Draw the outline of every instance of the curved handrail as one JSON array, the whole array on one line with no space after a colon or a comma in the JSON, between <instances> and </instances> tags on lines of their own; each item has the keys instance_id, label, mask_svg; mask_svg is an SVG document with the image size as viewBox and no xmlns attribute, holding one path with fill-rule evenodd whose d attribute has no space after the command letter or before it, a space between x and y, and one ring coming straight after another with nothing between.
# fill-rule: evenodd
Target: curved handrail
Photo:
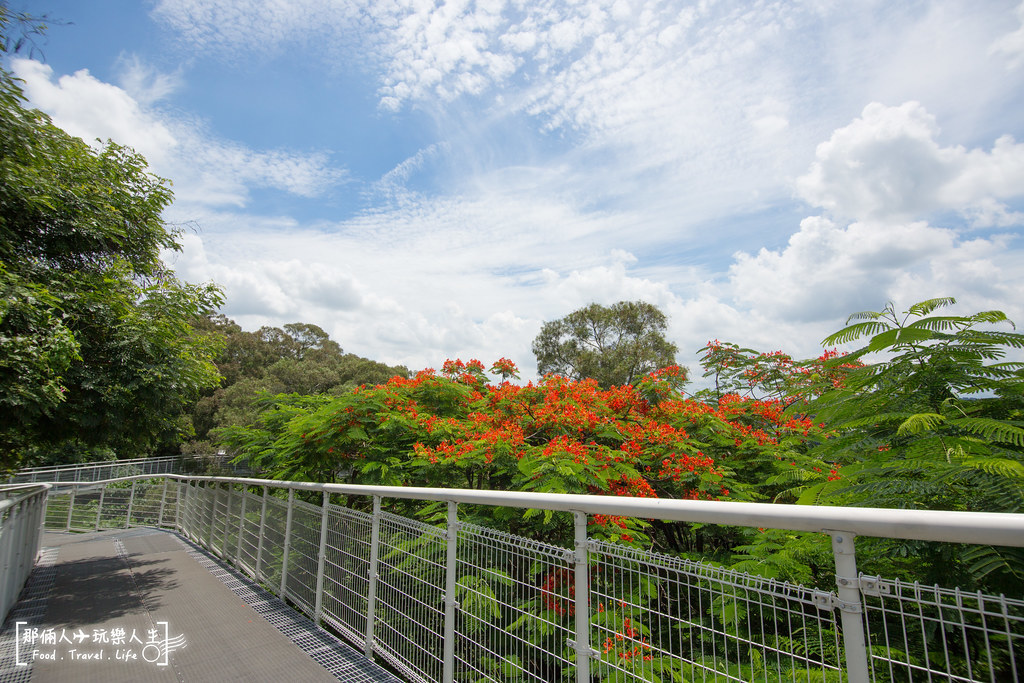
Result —
<instances>
[{"instance_id":1,"label":"curved handrail","mask_svg":"<svg viewBox=\"0 0 1024 683\"><path fill-rule=\"evenodd\" d=\"M76 484L70 482L53 484L59 488L78 486L97 486L113 482L150 479L165 477L173 480L274 487L293 490L400 499L425 500L643 518L829 533L840 531L866 536L985 545L1024 547L1024 514L846 507L723 501L703 501L653 498L417 487L400 487L288 481L251 478L162 474L158 475L140 475Z\"/></svg>"}]
</instances>

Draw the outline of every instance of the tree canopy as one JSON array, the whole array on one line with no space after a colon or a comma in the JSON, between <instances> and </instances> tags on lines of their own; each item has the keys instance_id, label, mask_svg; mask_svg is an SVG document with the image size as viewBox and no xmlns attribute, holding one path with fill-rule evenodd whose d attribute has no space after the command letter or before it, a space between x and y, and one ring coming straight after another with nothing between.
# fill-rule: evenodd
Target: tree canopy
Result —
<instances>
[{"instance_id":1,"label":"tree canopy","mask_svg":"<svg viewBox=\"0 0 1024 683\"><path fill-rule=\"evenodd\" d=\"M224 315L218 314L196 320L196 327L223 339L223 348L214 360L223 378L219 386L207 390L194 406L191 413L195 440L186 447L197 452L210 450L213 433L226 427L251 424L258 418L262 395L296 394L313 396L323 394L337 395L361 385L382 383L395 376L407 377L409 373L404 366L390 366L343 351L321 327L306 323L290 323L281 328L266 326L252 332L246 331Z\"/></svg>"},{"instance_id":2,"label":"tree canopy","mask_svg":"<svg viewBox=\"0 0 1024 683\"><path fill-rule=\"evenodd\" d=\"M22 90L8 71L0 71L0 399L0 456L7 467L41 458L64 459L87 456L91 448L115 449L127 455L139 455L176 440L188 424L181 419L195 397L220 379L211 359L217 350L218 338L195 331L191 321L216 309L222 298L216 286L181 283L160 261L161 250L178 250L177 231L166 224L161 215L172 199L169 182L150 173L143 157L112 141L95 148L57 128L44 113L28 108ZM6 50L11 13L0 7L1 44Z\"/></svg>"},{"instance_id":3,"label":"tree canopy","mask_svg":"<svg viewBox=\"0 0 1024 683\"><path fill-rule=\"evenodd\" d=\"M533 343L533 352L537 360L540 375L553 374L576 380L587 378L595 379L602 388L633 384L652 371L675 364L676 346L665 339L667 318L656 306L642 301L622 301L608 307L594 303L563 318L545 323Z\"/></svg>"}]
</instances>

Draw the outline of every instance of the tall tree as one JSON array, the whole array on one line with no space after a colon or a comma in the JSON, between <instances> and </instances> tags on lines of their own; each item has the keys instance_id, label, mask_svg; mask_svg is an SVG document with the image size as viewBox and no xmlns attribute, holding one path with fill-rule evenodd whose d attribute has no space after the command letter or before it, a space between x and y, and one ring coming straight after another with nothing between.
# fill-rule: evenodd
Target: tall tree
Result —
<instances>
[{"instance_id":1,"label":"tall tree","mask_svg":"<svg viewBox=\"0 0 1024 683\"><path fill-rule=\"evenodd\" d=\"M554 373L575 380L587 378L596 379L601 387L633 384L652 371L675 364L676 346L665 339L668 318L655 306L642 301L631 302L623 301L608 307L594 303L563 318L545 323L533 343L533 352L537 359L539 373L543 375Z\"/></svg>"},{"instance_id":2,"label":"tall tree","mask_svg":"<svg viewBox=\"0 0 1024 683\"><path fill-rule=\"evenodd\" d=\"M172 198L168 181L149 173L145 160L131 150L110 141L97 150L55 126L45 114L28 108L22 91L9 72L0 69L0 339L0 466L12 467L43 454L87 453L90 448L112 448L126 455L144 453L180 439L185 410L204 388L215 385L220 377L211 359L218 346L217 337L197 332L189 322L216 309L222 298L213 284L196 286L181 282L161 263L160 251L180 249L176 233L160 217ZM0 48L7 49L11 13L0 5Z\"/></svg>"}]
</instances>

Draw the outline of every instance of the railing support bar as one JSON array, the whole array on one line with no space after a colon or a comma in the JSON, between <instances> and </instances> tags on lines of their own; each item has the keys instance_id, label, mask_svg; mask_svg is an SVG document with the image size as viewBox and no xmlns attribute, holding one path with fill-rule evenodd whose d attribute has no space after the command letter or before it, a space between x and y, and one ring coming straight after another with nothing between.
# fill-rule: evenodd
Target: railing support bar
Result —
<instances>
[{"instance_id":1,"label":"railing support bar","mask_svg":"<svg viewBox=\"0 0 1024 683\"><path fill-rule=\"evenodd\" d=\"M321 521L316 585L315 596L314 617L313 622L319 629L323 602L323 590L326 558L327 538L327 533L329 517L329 512L330 496L329 492L323 491Z\"/></svg>"},{"instance_id":2,"label":"railing support bar","mask_svg":"<svg viewBox=\"0 0 1024 683\"><path fill-rule=\"evenodd\" d=\"M587 532L588 517L585 512L573 512L574 522L574 598L575 620L575 642L573 648L576 653L576 682L581 683L590 683L590 659L593 653L590 646L589 598L590 591L589 580L589 558Z\"/></svg>"},{"instance_id":3,"label":"railing support bar","mask_svg":"<svg viewBox=\"0 0 1024 683\"><path fill-rule=\"evenodd\" d=\"M163 527L163 523L165 511L168 488L169 480L165 477L163 481L163 484L161 496L161 500L158 517L158 521L157 528Z\"/></svg>"},{"instance_id":4,"label":"railing support bar","mask_svg":"<svg viewBox=\"0 0 1024 683\"><path fill-rule=\"evenodd\" d=\"M75 500L76 488L72 488L70 493L68 511L65 531L70 531L71 529L72 516L74 505Z\"/></svg>"},{"instance_id":5,"label":"railing support bar","mask_svg":"<svg viewBox=\"0 0 1024 683\"><path fill-rule=\"evenodd\" d=\"M228 559L228 547L230 523L230 518L234 487L234 483L228 483L226 490L226 507L224 519L224 527L221 550L221 556L226 562Z\"/></svg>"},{"instance_id":6,"label":"railing support bar","mask_svg":"<svg viewBox=\"0 0 1024 683\"><path fill-rule=\"evenodd\" d=\"M244 527L246 519L246 503L248 496L248 492L247 487L243 485L241 496L241 500L238 532L235 556L235 566L241 568L241 551L244 531Z\"/></svg>"},{"instance_id":7,"label":"railing support bar","mask_svg":"<svg viewBox=\"0 0 1024 683\"><path fill-rule=\"evenodd\" d=\"M187 494L189 486L189 482L179 481L176 484L175 507L175 528L182 530L182 524L183 506L187 504Z\"/></svg>"},{"instance_id":8,"label":"railing support bar","mask_svg":"<svg viewBox=\"0 0 1024 683\"><path fill-rule=\"evenodd\" d=\"M94 527L96 531L100 531L101 517L105 494L105 487L100 490L100 496L97 508L95 523Z\"/></svg>"},{"instance_id":9,"label":"railing support bar","mask_svg":"<svg viewBox=\"0 0 1024 683\"><path fill-rule=\"evenodd\" d=\"M136 491L137 480L133 480L131 488L125 523L125 529L129 528L131 521Z\"/></svg>"},{"instance_id":10,"label":"railing support bar","mask_svg":"<svg viewBox=\"0 0 1024 683\"><path fill-rule=\"evenodd\" d=\"M459 524L457 518L457 502L448 501L447 529L446 534L447 542L445 584L444 607L443 660L443 683L452 683L454 678L455 615L458 605L456 598L457 545Z\"/></svg>"},{"instance_id":11,"label":"railing support bar","mask_svg":"<svg viewBox=\"0 0 1024 683\"><path fill-rule=\"evenodd\" d=\"M213 544L213 534L217 501L219 497L219 485L215 485L213 489L212 499L209 504L210 506L209 522L207 526L207 539L206 546L209 550L214 551ZM205 490L209 491L209 487Z\"/></svg>"},{"instance_id":12,"label":"railing support bar","mask_svg":"<svg viewBox=\"0 0 1024 683\"><path fill-rule=\"evenodd\" d=\"M260 523L258 539L256 562L254 579L258 581L262 580L262 558L263 552L267 507L269 491L267 486L263 486L262 503L260 515Z\"/></svg>"},{"instance_id":13,"label":"railing support bar","mask_svg":"<svg viewBox=\"0 0 1024 683\"><path fill-rule=\"evenodd\" d=\"M368 571L367 614L364 649L364 654L368 659L372 659L374 648L374 636L377 586L378 582L381 511L381 496L374 496L371 530L369 566Z\"/></svg>"},{"instance_id":14,"label":"railing support bar","mask_svg":"<svg viewBox=\"0 0 1024 683\"><path fill-rule=\"evenodd\" d=\"M294 504L294 498L295 490L289 488L288 497L285 534L283 546L282 571L281 573L280 592L279 596L283 600L287 598L286 590L291 536Z\"/></svg>"},{"instance_id":15,"label":"railing support bar","mask_svg":"<svg viewBox=\"0 0 1024 683\"><path fill-rule=\"evenodd\" d=\"M838 531L828 531L831 538L836 571L837 594L840 601L840 614L846 663L846 675L850 683L867 683L869 679L861 597L855 551L855 534Z\"/></svg>"}]
</instances>

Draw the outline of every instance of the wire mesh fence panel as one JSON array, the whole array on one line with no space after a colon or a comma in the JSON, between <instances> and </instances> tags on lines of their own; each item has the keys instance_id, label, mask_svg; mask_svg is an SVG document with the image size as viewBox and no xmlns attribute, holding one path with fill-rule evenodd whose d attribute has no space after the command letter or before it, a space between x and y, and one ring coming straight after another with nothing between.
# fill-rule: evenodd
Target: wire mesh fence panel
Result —
<instances>
[{"instance_id":1,"label":"wire mesh fence panel","mask_svg":"<svg viewBox=\"0 0 1024 683\"><path fill-rule=\"evenodd\" d=\"M254 494L248 491L243 491L244 501L244 514L240 534L240 540L237 550L239 566L251 576L255 578L256 574L257 559L259 550L260 519L262 507L262 496Z\"/></svg>"},{"instance_id":2,"label":"wire mesh fence panel","mask_svg":"<svg viewBox=\"0 0 1024 683\"><path fill-rule=\"evenodd\" d=\"M573 639L575 612L573 551L478 526L462 524L459 531L456 592L457 610L455 656L455 681L478 681L482 680L543 682L565 680L576 656L569 643Z\"/></svg>"},{"instance_id":3,"label":"wire mesh fence panel","mask_svg":"<svg viewBox=\"0 0 1024 683\"><path fill-rule=\"evenodd\" d=\"M329 508L322 617L325 621L354 642L364 645L368 614L370 551L373 517L369 514L332 505Z\"/></svg>"},{"instance_id":4,"label":"wire mesh fence panel","mask_svg":"<svg viewBox=\"0 0 1024 683\"><path fill-rule=\"evenodd\" d=\"M842 681L840 631L829 593L668 556L594 541L590 543L591 618L592 628L591 644L600 660L595 669L600 680L773 681Z\"/></svg>"},{"instance_id":5,"label":"wire mesh fence panel","mask_svg":"<svg viewBox=\"0 0 1024 683\"><path fill-rule=\"evenodd\" d=\"M72 500L72 495L70 491L58 492L60 491L50 491L47 500L44 525L46 530L62 530L66 528L68 521L68 515Z\"/></svg>"},{"instance_id":6,"label":"wire mesh fence panel","mask_svg":"<svg viewBox=\"0 0 1024 683\"><path fill-rule=\"evenodd\" d=\"M412 520L382 512L380 523L379 563L374 632L375 651L412 680L431 682L442 680L445 569L446 545L444 530Z\"/></svg>"},{"instance_id":7,"label":"wire mesh fence panel","mask_svg":"<svg viewBox=\"0 0 1024 683\"><path fill-rule=\"evenodd\" d=\"M218 484L210 488L211 498L209 502L212 512L209 517L207 537L209 549L218 554L222 551L225 541L225 526L224 522L228 514L228 502L229 494L225 486Z\"/></svg>"},{"instance_id":8,"label":"wire mesh fence panel","mask_svg":"<svg viewBox=\"0 0 1024 683\"><path fill-rule=\"evenodd\" d=\"M234 484L228 484L223 490L222 494L224 509L223 514L217 518L216 523L221 528L220 544L214 549L223 559L233 561L238 538L238 526L241 509L241 494Z\"/></svg>"},{"instance_id":9,"label":"wire mesh fence panel","mask_svg":"<svg viewBox=\"0 0 1024 683\"><path fill-rule=\"evenodd\" d=\"M178 516L180 501L180 483L170 480L165 480L165 484L163 487L163 496L161 504L161 510L158 514L158 522L163 526L167 526L174 527Z\"/></svg>"},{"instance_id":10,"label":"wire mesh fence panel","mask_svg":"<svg viewBox=\"0 0 1024 683\"><path fill-rule=\"evenodd\" d=\"M296 499L293 504L292 523L289 543L287 587L287 597L310 617L315 612L320 533L322 512L321 507Z\"/></svg>"},{"instance_id":11,"label":"wire mesh fence panel","mask_svg":"<svg viewBox=\"0 0 1024 683\"><path fill-rule=\"evenodd\" d=\"M75 492L69 519L68 529L74 531L91 531L96 528L97 520L97 515L100 509L101 488L79 488Z\"/></svg>"},{"instance_id":12,"label":"wire mesh fence panel","mask_svg":"<svg viewBox=\"0 0 1024 683\"><path fill-rule=\"evenodd\" d=\"M146 480L136 480L132 486L131 512L128 522L128 526L156 526L160 519L160 513L164 489L163 479L148 479Z\"/></svg>"},{"instance_id":13,"label":"wire mesh fence panel","mask_svg":"<svg viewBox=\"0 0 1024 683\"><path fill-rule=\"evenodd\" d=\"M264 521L264 534L262 540L262 547L259 552L259 575L264 583L274 593L280 593L281 572L284 553L284 546L287 511L287 502L272 496L267 499L266 515Z\"/></svg>"},{"instance_id":14,"label":"wire mesh fence panel","mask_svg":"<svg viewBox=\"0 0 1024 683\"><path fill-rule=\"evenodd\" d=\"M190 531L193 538L197 543L208 543L210 536L210 526L211 516L216 490L207 486L193 486L189 493L189 500L191 508L190 523Z\"/></svg>"},{"instance_id":15,"label":"wire mesh fence panel","mask_svg":"<svg viewBox=\"0 0 1024 683\"><path fill-rule=\"evenodd\" d=\"M861 589L864 597L865 619L871 675L876 681L924 681L989 682L1018 681L1024 679L1024 601L1016 599L891 580L861 577Z\"/></svg>"},{"instance_id":16,"label":"wire mesh fence panel","mask_svg":"<svg viewBox=\"0 0 1024 683\"><path fill-rule=\"evenodd\" d=\"M194 540L198 540L197 525L199 503L200 487L187 482L181 482L179 486L179 499L178 522L181 530L185 535Z\"/></svg>"},{"instance_id":17,"label":"wire mesh fence panel","mask_svg":"<svg viewBox=\"0 0 1024 683\"><path fill-rule=\"evenodd\" d=\"M96 529L107 529L124 528L128 526L128 514L132 501L132 490L129 483L127 487L124 482L115 484L110 484L104 487L102 494L102 505L97 509ZM76 507L80 498L76 496Z\"/></svg>"}]
</instances>

